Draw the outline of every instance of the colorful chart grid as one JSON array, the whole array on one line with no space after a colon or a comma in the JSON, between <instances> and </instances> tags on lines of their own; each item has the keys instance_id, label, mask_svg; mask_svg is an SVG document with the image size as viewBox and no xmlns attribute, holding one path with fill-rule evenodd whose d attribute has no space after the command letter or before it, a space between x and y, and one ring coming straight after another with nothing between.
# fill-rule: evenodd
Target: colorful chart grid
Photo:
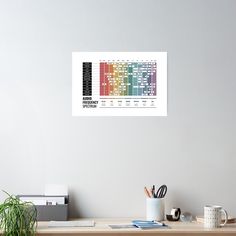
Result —
<instances>
[{"instance_id":1,"label":"colorful chart grid","mask_svg":"<svg viewBox=\"0 0 236 236\"><path fill-rule=\"evenodd\" d=\"M111 61L113 62L100 62L100 96L156 96L156 61L144 62L117 62Z\"/></svg>"}]
</instances>

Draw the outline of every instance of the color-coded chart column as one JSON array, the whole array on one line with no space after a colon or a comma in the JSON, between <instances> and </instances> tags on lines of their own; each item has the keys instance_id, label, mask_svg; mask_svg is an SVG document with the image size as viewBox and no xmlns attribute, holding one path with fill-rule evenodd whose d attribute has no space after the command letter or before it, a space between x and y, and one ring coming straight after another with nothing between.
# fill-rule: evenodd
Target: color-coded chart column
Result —
<instances>
[{"instance_id":1,"label":"color-coded chart column","mask_svg":"<svg viewBox=\"0 0 236 236\"><path fill-rule=\"evenodd\" d=\"M105 79L105 63L102 63L101 61L100 66L100 94L104 94L105 96L105 86L106 88Z\"/></svg>"}]
</instances>

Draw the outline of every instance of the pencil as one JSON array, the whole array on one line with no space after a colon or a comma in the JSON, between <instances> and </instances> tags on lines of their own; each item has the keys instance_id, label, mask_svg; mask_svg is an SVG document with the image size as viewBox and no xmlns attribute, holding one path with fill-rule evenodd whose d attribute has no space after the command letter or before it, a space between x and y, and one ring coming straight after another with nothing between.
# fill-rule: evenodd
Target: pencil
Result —
<instances>
[{"instance_id":1,"label":"pencil","mask_svg":"<svg viewBox=\"0 0 236 236\"><path fill-rule=\"evenodd\" d=\"M144 191L147 197L151 198L151 196L147 188L145 187L144 186Z\"/></svg>"},{"instance_id":2,"label":"pencil","mask_svg":"<svg viewBox=\"0 0 236 236\"><path fill-rule=\"evenodd\" d=\"M149 191L151 198L155 197L154 196L153 190L151 188Z\"/></svg>"}]
</instances>

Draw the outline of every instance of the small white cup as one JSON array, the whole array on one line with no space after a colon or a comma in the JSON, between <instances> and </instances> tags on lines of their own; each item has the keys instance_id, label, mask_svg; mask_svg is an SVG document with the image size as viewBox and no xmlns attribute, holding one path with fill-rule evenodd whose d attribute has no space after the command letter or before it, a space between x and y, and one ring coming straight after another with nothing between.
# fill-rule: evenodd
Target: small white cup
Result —
<instances>
[{"instance_id":1,"label":"small white cup","mask_svg":"<svg viewBox=\"0 0 236 236\"><path fill-rule=\"evenodd\" d=\"M165 204L164 198L147 198L146 201L146 219L151 221L153 220L160 221L164 220Z\"/></svg>"},{"instance_id":2,"label":"small white cup","mask_svg":"<svg viewBox=\"0 0 236 236\"><path fill-rule=\"evenodd\" d=\"M223 226L227 223L228 219L228 215L226 211L220 206L212 205L206 205L204 208L204 227L207 228L217 228ZM222 217L222 212L225 216L225 221L222 225L221 223Z\"/></svg>"}]
</instances>

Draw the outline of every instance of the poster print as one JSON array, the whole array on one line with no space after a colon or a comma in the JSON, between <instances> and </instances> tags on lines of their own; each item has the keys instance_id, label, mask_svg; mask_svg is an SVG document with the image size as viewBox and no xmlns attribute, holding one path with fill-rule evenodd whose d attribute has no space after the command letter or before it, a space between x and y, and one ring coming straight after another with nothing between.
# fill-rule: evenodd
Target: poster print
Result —
<instances>
[{"instance_id":1,"label":"poster print","mask_svg":"<svg viewBox=\"0 0 236 236\"><path fill-rule=\"evenodd\" d=\"M167 52L72 52L72 116L167 116Z\"/></svg>"}]
</instances>

